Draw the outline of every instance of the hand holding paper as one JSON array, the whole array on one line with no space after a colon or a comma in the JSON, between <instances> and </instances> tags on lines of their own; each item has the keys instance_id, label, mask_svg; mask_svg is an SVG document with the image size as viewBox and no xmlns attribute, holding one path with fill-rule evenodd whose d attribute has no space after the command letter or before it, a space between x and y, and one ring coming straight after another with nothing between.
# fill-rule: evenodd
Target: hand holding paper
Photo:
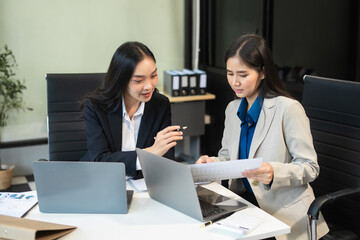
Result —
<instances>
[{"instance_id":1,"label":"hand holding paper","mask_svg":"<svg viewBox=\"0 0 360 240\"><path fill-rule=\"evenodd\" d=\"M241 178L245 177L242 174L245 170L256 169L260 167L262 163L262 158L255 158L253 159L247 159L227 161L202 164L197 164L189 165L193 176L194 182L204 182L217 181L227 179Z\"/></svg>"},{"instance_id":2,"label":"hand holding paper","mask_svg":"<svg viewBox=\"0 0 360 240\"><path fill-rule=\"evenodd\" d=\"M243 172L243 176L247 178L252 179L256 181L261 182L265 184L269 184L272 182L274 173L272 165L267 162L263 162L260 167L260 168L249 170Z\"/></svg>"}]
</instances>

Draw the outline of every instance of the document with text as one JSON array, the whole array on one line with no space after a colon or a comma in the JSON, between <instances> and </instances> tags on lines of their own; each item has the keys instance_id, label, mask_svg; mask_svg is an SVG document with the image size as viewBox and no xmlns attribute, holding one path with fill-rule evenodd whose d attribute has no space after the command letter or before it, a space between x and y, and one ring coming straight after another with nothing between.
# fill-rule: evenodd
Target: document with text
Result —
<instances>
[{"instance_id":1,"label":"document with text","mask_svg":"<svg viewBox=\"0 0 360 240\"><path fill-rule=\"evenodd\" d=\"M258 226L262 221L263 223L263 219L261 219L256 216L252 216L244 213L240 211L238 211L230 216L216 223L215 224L214 226L222 229L240 233L243 233L251 230Z\"/></svg>"},{"instance_id":2,"label":"document with text","mask_svg":"<svg viewBox=\"0 0 360 240\"><path fill-rule=\"evenodd\" d=\"M228 179L243 178L242 173L247 170L256 169L260 167L262 163L262 158L255 158L253 159L246 159L226 161L209 163L201 164L197 164L189 165L191 170L192 175L195 183L216 181Z\"/></svg>"},{"instance_id":3,"label":"document with text","mask_svg":"<svg viewBox=\"0 0 360 240\"><path fill-rule=\"evenodd\" d=\"M0 192L0 214L9 216L18 217L23 217L38 201L36 191L31 191L27 192Z\"/></svg>"}]
</instances>

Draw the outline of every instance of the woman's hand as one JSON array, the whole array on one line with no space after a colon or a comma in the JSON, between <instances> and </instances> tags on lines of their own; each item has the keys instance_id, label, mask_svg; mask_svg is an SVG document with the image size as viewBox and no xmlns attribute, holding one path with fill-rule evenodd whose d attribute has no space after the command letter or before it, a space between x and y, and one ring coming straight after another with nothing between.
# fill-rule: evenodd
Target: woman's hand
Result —
<instances>
[{"instance_id":1,"label":"woman's hand","mask_svg":"<svg viewBox=\"0 0 360 240\"><path fill-rule=\"evenodd\" d=\"M251 170L244 171L242 174L244 177L266 184L270 184L272 182L274 173L272 165L266 162L263 162L260 168Z\"/></svg>"},{"instance_id":2,"label":"woman's hand","mask_svg":"<svg viewBox=\"0 0 360 240\"><path fill-rule=\"evenodd\" d=\"M154 154L161 156L163 156L170 148L174 147L177 143L176 141L184 139L183 138L183 132L176 130L180 129L180 126L170 126L166 128L157 133L154 144L150 147L143 150L145 150Z\"/></svg>"},{"instance_id":3,"label":"woman's hand","mask_svg":"<svg viewBox=\"0 0 360 240\"><path fill-rule=\"evenodd\" d=\"M206 163L214 162L208 155L204 155L200 157L195 163L195 164L199 164Z\"/></svg>"}]
</instances>

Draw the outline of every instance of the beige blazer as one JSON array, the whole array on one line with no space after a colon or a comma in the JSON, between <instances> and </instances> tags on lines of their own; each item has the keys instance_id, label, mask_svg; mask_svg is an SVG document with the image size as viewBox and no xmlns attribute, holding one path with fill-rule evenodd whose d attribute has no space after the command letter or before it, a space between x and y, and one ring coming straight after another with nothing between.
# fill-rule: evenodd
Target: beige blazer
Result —
<instances>
[{"instance_id":1,"label":"beige blazer","mask_svg":"<svg viewBox=\"0 0 360 240\"><path fill-rule=\"evenodd\" d=\"M265 99L259 117L252 141L249 154L249 158L261 157L265 162L269 162L272 166L274 170L274 178L271 186L260 183L258 184L249 180L255 196L261 208L273 216L282 221L291 227L291 233L283 236L278 236L277 239L301 240L310 239L308 224L307 211L314 198L313 190L308 183L316 179L319 173L319 166L317 162L317 155L314 149L312 136L310 130L309 121L302 106L298 101L281 96L279 97ZM241 100L237 99L229 103L226 109L226 113L225 125L222 142L222 147L214 161L237 160L238 156L241 126L241 121L236 114ZM322 216L319 217L317 233L319 238L326 234L329 230L327 225Z\"/></svg>"}]
</instances>

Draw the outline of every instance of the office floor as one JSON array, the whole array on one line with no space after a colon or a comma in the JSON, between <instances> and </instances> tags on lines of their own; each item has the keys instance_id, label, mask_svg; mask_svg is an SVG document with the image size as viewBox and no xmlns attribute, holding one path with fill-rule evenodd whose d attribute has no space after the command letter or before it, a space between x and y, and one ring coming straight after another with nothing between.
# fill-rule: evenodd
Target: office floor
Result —
<instances>
[{"instance_id":1,"label":"office floor","mask_svg":"<svg viewBox=\"0 0 360 240\"><path fill-rule=\"evenodd\" d=\"M33 175L29 175L27 176L23 176L13 177L11 185L9 188L1 191L0 192L17 192L32 191L36 190L35 186L34 177Z\"/></svg>"}]
</instances>

